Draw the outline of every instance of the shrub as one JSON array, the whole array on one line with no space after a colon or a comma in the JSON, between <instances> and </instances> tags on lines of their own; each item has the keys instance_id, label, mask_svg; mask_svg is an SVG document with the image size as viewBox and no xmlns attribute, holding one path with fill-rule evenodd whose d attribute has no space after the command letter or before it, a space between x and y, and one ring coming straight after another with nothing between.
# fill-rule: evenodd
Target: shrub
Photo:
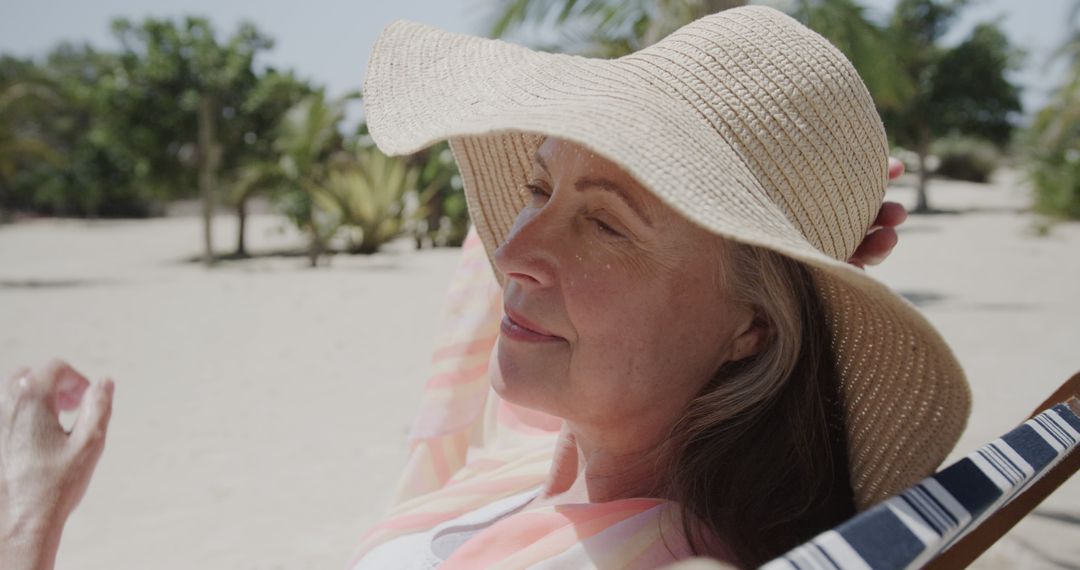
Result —
<instances>
[{"instance_id":1,"label":"shrub","mask_svg":"<svg viewBox=\"0 0 1080 570\"><path fill-rule=\"evenodd\" d=\"M1057 217L1080 219L1080 145L1065 152L1039 157L1032 161L1029 169L1035 192L1034 194L1035 208L1042 213Z\"/></svg>"},{"instance_id":2,"label":"shrub","mask_svg":"<svg viewBox=\"0 0 1080 570\"><path fill-rule=\"evenodd\" d=\"M1001 157L997 147L993 144L982 139L959 135L951 135L937 140L932 144L931 153L938 158L938 165L935 174L949 178L981 183L986 183L996 168Z\"/></svg>"},{"instance_id":3,"label":"shrub","mask_svg":"<svg viewBox=\"0 0 1080 570\"><path fill-rule=\"evenodd\" d=\"M434 192L432 188L419 188L421 170L399 157L388 157L376 148L360 146L356 149L353 156L331 170L325 182L313 189L313 198L318 209L328 215L332 224L346 232L349 253L373 254L384 244L411 231L418 221L426 215L427 205Z\"/></svg>"},{"instance_id":4,"label":"shrub","mask_svg":"<svg viewBox=\"0 0 1080 570\"><path fill-rule=\"evenodd\" d=\"M1054 217L1080 219L1080 119L1080 89L1075 88L1071 90L1063 90L1057 99L1037 114L1030 129L1023 134L1027 154L1028 170L1034 191L1034 206L1037 211Z\"/></svg>"}]
</instances>

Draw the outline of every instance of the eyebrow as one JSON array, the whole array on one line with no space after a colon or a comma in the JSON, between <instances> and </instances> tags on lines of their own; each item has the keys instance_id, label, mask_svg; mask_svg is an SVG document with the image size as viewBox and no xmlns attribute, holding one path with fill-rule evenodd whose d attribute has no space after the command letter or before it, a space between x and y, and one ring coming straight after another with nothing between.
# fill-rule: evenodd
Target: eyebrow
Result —
<instances>
[{"instance_id":1,"label":"eyebrow","mask_svg":"<svg viewBox=\"0 0 1080 570\"><path fill-rule=\"evenodd\" d=\"M574 186L578 192L588 189L597 189L610 192L620 197L633 212L650 228L654 227L652 221L640 206L626 190L616 183L606 178L588 177L577 179ZM534 156L535 160L550 177L550 172L545 162L538 152Z\"/></svg>"}]
</instances>

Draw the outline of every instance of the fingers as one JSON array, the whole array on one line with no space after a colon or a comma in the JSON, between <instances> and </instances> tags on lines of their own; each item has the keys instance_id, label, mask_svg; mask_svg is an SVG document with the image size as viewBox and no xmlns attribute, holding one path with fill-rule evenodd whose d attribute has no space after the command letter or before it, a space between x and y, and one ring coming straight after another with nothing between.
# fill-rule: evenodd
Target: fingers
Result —
<instances>
[{"instance_id":1,"label":"fingers","mask_svg":"<svg viewBox=\"0 0 1080 570\"><path fill-rule=\"evenodd\" d=\"M24 391L28 391L33 389L33 375L30 369L24 367L19 369L9 377L5 387L10 394L14 395Z\"/></svg>"},{"instance_id":2,"label":"fingers","mask_svg":"<svg viewBox=\"0 0 1080 570\"><path fill-rule=\"evenodd\" d=\"M54 360L34 375L24 368L9 381L9 390L20 398L36 398L44 400L49 411L54 415L58 415L60 410L71 410L77 407L89 383L87 379L67 363L60 360Z\"/></svg>"},{"instance_id":3,"label":"fingers","mask_svg":"<svg viewBox=\"0 0 1080 570\"><path fill-rule=\"evenodd\" d=\"M899 240L896 232L892 227L884 227L867 235L852 257L851 262L860 267L867 265L878 265L888 256Z\"/></svg>"},{"instance_id":4,"label":"fingers","mask_svg":"<svg viewBox=\"0 0 1080 570\"><path fill-rule=\"evenodd\" d=\"M888 177L890 181L899 178L903 174L905 169L903 162L893 157L889 157L888 162Z\"/></svg>"},{"instance_id":5,"label":"fingers","mask_svg":"<svg viewBox=\"0 0 1080 570\"><path fill-rule=\"evenodd\" d=\"M872 224L873 228L882 227L886 227L895 228L907 219L907 210L902 204L895 202L887 201L882 203L881 207L876 218Z\"/></svg>"},{"instance_id":6,"label":"fingers","mask_svg":"<svg viewBox=\"0 0 1080 570\"><path fill-rule=\"evenodd\" d=\"M72 430L71 437L77 445L81 447L89 444L95 447L103 445L111 416L114 387L112 379L105 379L95 384L86 394L81 403L79 416Z\"/></svg>"},{"instance_id":7,"label":"fingers","mask_svg":"<svg viewBox=\"0 0 1080 570\"><path fill-rule=\"evenodd\" d=\"M69 411L77 409L83 399L85 393L90 386L90 382L85 377L68 367L60 378L55 388L54 395L57 408L62 411Z\"/></svg>"}]
</instances>

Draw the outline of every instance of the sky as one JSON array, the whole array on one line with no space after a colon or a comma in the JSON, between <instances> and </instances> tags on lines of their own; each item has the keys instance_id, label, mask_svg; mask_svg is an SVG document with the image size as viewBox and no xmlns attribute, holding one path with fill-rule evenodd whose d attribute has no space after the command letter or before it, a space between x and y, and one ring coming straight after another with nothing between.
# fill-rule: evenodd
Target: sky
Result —
<instances>
[{"instance_id":1,"label":"sky","mask_svg":"<svg viewBox=\"0 0 1080 570\"><path fill-rule=\"evenodd\" d=\"M109 21L118 15L137 20L147 16L170 17L192 14L208 16L223 37L245 18L276 40L276 46L263 57L262 63L297 70L301 76L326 86L332 96L360 88L370 49L379 31L395 19L408 19L430 24L452 31L481 34L486 30L493 0L307 0L246 2L238 0L187 0L182 3L160 0L36 0L32 1L0 0L0 53L27 56L41 55L61 41L87 42L103 48L116 47L109 32ZM976 0L946 38L950 43L962 40L977 22L999 19L1010 40L1029 54L1025 65L1012 78L1024 87L1025 110L1030 111L1043 105L1055 86L1062 81L1063 65L1046 68L1048 56L1065 40L1068 8L1074 0ZM883 18L896 0L862 0L871 13Z\"/></svg>"}]
</instances>

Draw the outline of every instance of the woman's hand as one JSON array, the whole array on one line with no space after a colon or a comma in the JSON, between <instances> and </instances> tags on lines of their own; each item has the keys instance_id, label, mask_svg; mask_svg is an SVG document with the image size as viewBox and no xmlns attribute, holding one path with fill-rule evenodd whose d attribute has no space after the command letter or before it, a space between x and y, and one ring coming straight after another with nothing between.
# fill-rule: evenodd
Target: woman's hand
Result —
<instances>
[{"instance_id":1,"label":"woman's hand","mask_svg":"<svg viewBox=\"0 0 1080 570\"><path fill-rule=\"evenodd\" d=\"M848 262L863 269L866 265L878 265L889 255L897 243L898 236L895 228L907 218L907 212L903 205L896 202L884 202L866 237L862 241ZM890 157L889 162L889 179L894 180L904 173L903 163Z\"/></svg>"},{"instance_id":2,"label":"woman's hand","mask_svg":"<svg viewBox=\"0 0 1080 570\"><path fill-rule=\"evenodd\" d=\"M92 386L88 380L66 363L56 360L36 375L25 369L17 373L0 387L0 567L7 569L48 569L53 567L64 523L83 497L103 449L112 406L113 382L107 379ZM79 409L79 414L71 433L65 432L59 421L59 411Z\"/></svg>"}]
</instances>

